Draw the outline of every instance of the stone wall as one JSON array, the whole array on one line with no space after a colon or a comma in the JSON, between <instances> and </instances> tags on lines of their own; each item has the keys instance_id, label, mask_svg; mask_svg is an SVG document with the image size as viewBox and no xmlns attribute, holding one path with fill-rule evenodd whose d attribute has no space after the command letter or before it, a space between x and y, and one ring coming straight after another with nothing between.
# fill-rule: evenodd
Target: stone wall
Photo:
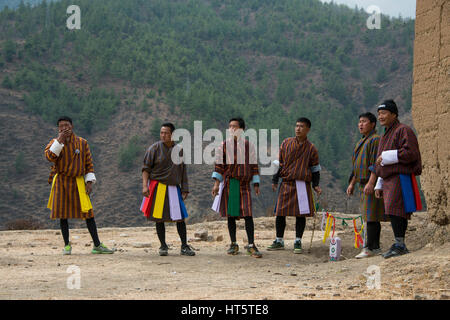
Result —
<instances>
[{"instance_id":1,"label":"stone wall","mask_svg":"<svg viewBox=\"0 0 450 320\"><path fill-rule=\"evenodd\" d=\"M449 167L450 159L450 29L450 0L417 0L415 30L415 34L412 111L414 126L417 129L423 164L423 172L421 178L421 184L426 198L428 211L431 222L442 228L441 234L448 240L448 232L450 221L449 201L450 197Z\"/></svg>"}]
</instances>

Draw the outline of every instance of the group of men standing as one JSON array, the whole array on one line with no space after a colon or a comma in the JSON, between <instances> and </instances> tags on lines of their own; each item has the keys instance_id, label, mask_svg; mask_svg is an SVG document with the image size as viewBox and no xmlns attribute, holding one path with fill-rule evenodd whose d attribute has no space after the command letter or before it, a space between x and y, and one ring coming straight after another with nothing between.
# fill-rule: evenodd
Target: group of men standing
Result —
<instances>
[{"instance_id":1,"label":"group of men standing","mask_svg":"<svg viewBox=\"0 0 450 320\"><path fill-rule=\"evenodd\" d=\"M402 198L400 174L421 175L421 163L417 140L411 128L399 123L397 105L391 100L387 100L377 108L379 122L387 129L381 137L375 133L376 117L368 112L359 117L359 129L363 137L357 144L353 156L353 168L347 193L351 196L357 182L361 193L362 214L367 223L367 237L366 246L357 258L369 257L380 252L381 221L391 221L396 241L389 251L384 254L385 258L408 253L404 240L410 212L405 211ZM91 155L87 141L74 135L72 120L65 116L58 120L59 135L49 143L45 149L46 158L53 163L50 180L52 188L48 206L52 210L51 218L60 220L65 247L62 253L70 254L72 249L69 238L68 218L85 219L94 242L93 253L114 253L99 241L89 196L95 179ZM316 208L313 192L321 195L319 154L317 148L309 141L307 136L311 128L311 121L305 117L296 120L295 137L287 138L282 142L277 163L278 169L272 180L272 190L278 193L274 213L276 217L276 238L266 250L281 250L285 248L283 240L287 216L296 217L296 236L293 253L302 253L302 237L306 223L306 217L314 217ZM248 242L246 252L253 257L261 258L262 254L255 245L251 189L252 185L256 195L260 194L260 179L255 147L241 136L246 127L242 118L232 118L229 122L230 138L223 141L216 153L216 161L212 178L214 182L211 193L214 198L213 209L227 220L231 243L227 253L233 255L239 254L239 246L236 240L236 219L244 219ZM168 247L165 240L165 222L175 222L182 243L180 254L193 257L195 253L187 243L185 219L187 212L184 202L189 193L186 165L182 162L174 162L172 156L177 153L182 159L183 149L172 141L172 134L176 127L170 123L164 123L160 130L160 140L149 147L145 154L142 170L142 193L144 198L140 209L148 219L155 222L157 234L161 244L159 255L168 255Z\"/></svg>"}]
</instances>

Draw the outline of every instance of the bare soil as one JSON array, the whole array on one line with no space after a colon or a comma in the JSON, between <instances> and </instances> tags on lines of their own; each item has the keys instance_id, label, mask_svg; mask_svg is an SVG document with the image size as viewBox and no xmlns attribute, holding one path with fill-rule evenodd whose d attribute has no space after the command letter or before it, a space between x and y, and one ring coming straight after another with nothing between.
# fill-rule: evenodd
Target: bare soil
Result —
<instances>
[{"instance_id":1,"label":"bare soil","mask_svg":"<svg viewBox=\"0 0 450 320\"><path fill-rule=\"evenodd\" d=\"M295 221L288 218L285 239L286 250L280 251L267 251L266 247L274 240L274 217L255 218L255 243L264 255L260 260L247 255L245 250L246 238L243 221L238 222L238 241L241 253L236 256L228 256L226 252L229 242L226 220L187 225L189 241L197 253L195 257L180 256L180 243L175 225L169 223L166 227L166 237L170 248L168 257L158 256L159 243L153 226L130 228L99 228L100 241L118 250L112 255L94 255L90 253L92 246L90 235L86 229L71 229L72 255L62 256L62 239L59 230L0 231L0 299L65 299L69 300L88 299L191 299L195 300L210 299L370 299L450 299L450 242L440 246L427 244L427 230L426 213L418 213L410 222L407 234L407 244L411 254L385 260L380 256L359 260L353 257L361 251L353 247L353 230L349 227L337 226L337 235L343 239L342 260L335 262L328 260L329 243L323 243L318 217L311 252L308 254L313 220L309 218L303 238L303 254L293 254L294 229ZM71 275L67 270L72 264L80 268L80 289L69 289L66 282ZM378 266L380 271L380 289L368 287L369 266ZM392 243L392 231L388 222L382 224L382 248L385 252ZM193 234L201 230L207 230L210 241L197 241Z\"/></svg>"}]
</instances>

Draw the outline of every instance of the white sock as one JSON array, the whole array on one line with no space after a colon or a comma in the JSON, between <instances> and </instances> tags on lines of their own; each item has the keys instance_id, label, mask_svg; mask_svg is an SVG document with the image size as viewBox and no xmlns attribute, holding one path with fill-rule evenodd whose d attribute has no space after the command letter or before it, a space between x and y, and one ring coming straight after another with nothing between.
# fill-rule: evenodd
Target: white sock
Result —
<instances>
[{"instance_id":1,"label":"white sock","mask_svg":"<svg viewBox=\"0 0 450 320\"><path fill-rule=\"evenodd\" d=\"M276 241L278 242L282 242L283 240L283 238L276 237Z\"/></svg>"},{"instance_id":2,"label":"white sock","mask_svg":"<svg viewBox=\"0 0 450 320\"><path fill-rule=\"evenodd\" d=\"M302 238L298 238L298 236L295 240L295 242L301 242Z\"/></svg>"}]
</instances>

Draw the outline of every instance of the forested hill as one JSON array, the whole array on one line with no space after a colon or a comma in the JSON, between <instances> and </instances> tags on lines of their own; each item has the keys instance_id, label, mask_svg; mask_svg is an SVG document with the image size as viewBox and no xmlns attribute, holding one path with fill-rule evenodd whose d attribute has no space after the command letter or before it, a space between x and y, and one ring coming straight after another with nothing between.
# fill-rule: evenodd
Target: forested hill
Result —
<instances>
[{"instance_id":1,"label":"forested hill","mask_svg":"<svg viewBox=\"0 0 450 320\"><path fill-rule=\"evenodd\" d=\"M34 6L43 2L43 0L0 0L0 10L1 10L6 7L7 7L10 9L15 9L22 5L27 5ZM56 0L47 0L47 2L54 1L58 1Z\"/></svg>"},{"instance_id":2,"label":"forested hill","mask_svg":"<svg viewBox=\"0 0 450 320\"><path fill-rule=\"evenodd\" d=\"M5 9L0 12L0 77L2 93L18 99L28 115L52 128L57 117L64 113L74 118L79 133L94 141L96 136L114 127L114 133L128 138L121 141L122 153L115 152L114 167L118 172L139 171L140 151L161 121L171 120L178 126L192 130L193 120L203 120L203 128L224 128L231 116L243 116L249 128L280 128L281 139L292 135L296 117L305 116L313 121L310 139L319 149L322 166L331 172L338 187L342 189L349 174L351 153L358 136L356 126L358 113L373 109L384 98L395 98L402 114L409 114L411 105L412 65L414 21L382 16L381 30L369 30L366 25L367 13L335 4L324 4L317 0L199 0L179 1L157 0L74 0L55 2L44 2L33 7L22 5L16 10ZM68 5L77 4L81 10L81 30L69 30L66 25ZM131 135L132 130L120 122L121 117L132 117L136 120L149 119L151 127ZM98 148L98 158L107 153L107 145ZM4 109L16 104L12 99Z\"/></svg>"}]
</instances>

